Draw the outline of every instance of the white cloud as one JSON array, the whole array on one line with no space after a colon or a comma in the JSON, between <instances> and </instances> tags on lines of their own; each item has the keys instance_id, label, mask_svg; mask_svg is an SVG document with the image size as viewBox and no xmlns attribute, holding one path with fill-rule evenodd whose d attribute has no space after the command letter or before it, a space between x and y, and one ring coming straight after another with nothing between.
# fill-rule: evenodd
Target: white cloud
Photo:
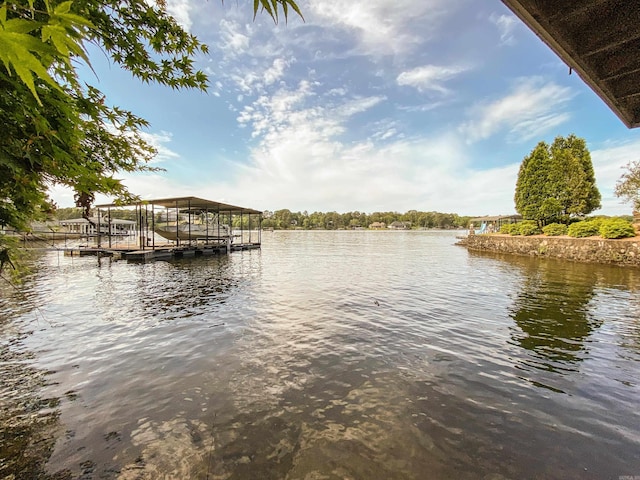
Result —
<instances>
[{"instance_id":1,"label":"white cloud","mask_svg":"<svg viewBox=\"0 0 640 480\"><path fill-rule=\"evenodd\" d=\"M240 23L223 19L220 22L220 30L221 44L217 46L223 52L226 57L237 57L247 52L250 44L250 37L247 31Z\"/></svg>"},{"instance_id":2,"label":"white cloud","mask_svg":"<svg viewBox=\"0 0 640 480\"><path fill-rule=\"evenodd\" d=\"M372 138L383 141L391 138L397 135L398 131L394 128L389 128L389 129L375 133L372 137Z\"/></svg>"},{"instance_id":3,"label":"white cloud","mask_svg":"<svg viewBox=\"0 0 640 480\"><path fill-rule=\"evenodd\" d=\"M74 195L73 190L67 187L60 185L53 185L48 188L48 196L58 207L63 208L71 207L75 206Z\"/></svg>"},{"instance_id":4,"label":"white cloud","mask_svg":"<svg viewBox=\"0 0 640 480\"><path fill-rule=\"evenodd\" d=\"M241 202L270 209L287 208L295 210L404 210L413 208L474 214L511 212L513 208L513 191L517 166L502 167L486 171L477 171L470 164L465 145L454 133L438 133L425 138L405 138L393 120L375 122L368 137L352 141L343 138L355 116L362 114L383 103L386 99L380 96L355 98L345 92L339 97L332 93L320 94L320 85L304 81L294 89L281 88L271 96L263 96L244 108L238 118L239 123L249 128L258 143L252 148L250 164L239 164L233 185L218 185L214 188L222 197L233 198L234 190L243 192ZM477 212L478 205L482 205L482 212Z\"/></svg>"},{"instance_id":5,"label":"white cloud","mask_svg":"<svg viewBox=\"0 0 640 480\"><path fill-rule=\"evenodd\" d=\"M246 94L265 94L270 87L274 87L282 80L286 73L288 68L296 61L294 57L285 58L277 55L276 58L261 56L255 57L250 51L243 52L237 51L232 55L243 56L232 63L232 67L220 72L221 75L235 85L237 89Z\"/></svg>"},{"instance_id":6,"label":"white cloud","mask_svg":"<svg viewBox=\"0 0 640 480\"><path fill-rule=\"evenodd\" d=\"M382 142L387 143L391 139L398 140L405 137L400 124L396 119L388 118L374 122L371 126L373 132L370 136L370 139L375 142Z\"/></svg>"},{"instance_id":7,"label":"white cloud","mask_svg":"<svg viewBox=\"0 0 640 480\"><path fill-rule=\"evenodd\" d=\"M422 92L431 90L443 94L449 93L449 90L442 83L449 80L468 69L461 66L447 66L425 65L411 70L400 73L397 78L398 85L412 86Z\"/></svg>"},{"instance_id":8,"label":"white cloud","mask_svg":"<svg viewBox=\"0 0 640 480\"><path fill-rule=\"evenodd\" d=\"M310 13L308 17L325 24L340 27L355 35L359 43L358 49L364 53L375 55L399 54L408 52L428 39L444 14L449 10L455 9L458 2L439 0L354 0L347 2L339 0L318 0L309 4Z\"/></svg>"},{"instance_id":9,"label":"white cloud","mask_svg":"<svg viewBox=\"0 0 640 480\"><path fill-rule=\"evenodd\" d=\"M552 82L544 82L540 77L519 79L511 91L504 97L494 101L477 104L470 109L469 116L472 118L461 126L461 131L467 138L468 143L488 138L497 133L506 130L511 141L524 141L539 137L554 127L566 122L570 117L565 108L574 95L571 89Z\"/></svg>"},{"instance_id":10,"label":"white cloud","mask_svg":"<svg viewBox=\"0 0 640 480\"><path fill-rule=\"evenodd\" d=\"M172 135L170 132L163 131L155 133L140 132L141 137L150 144L157 150L157 155L152 161L152 163L161 163L170 160L174 160L181 157L179 154L172 150L167 146L172 140Z\"/></svg>"},{"instance_id":11,"label":"white cloud","mask_svg":"<svg viewBox=\"0 0 640 480\"><path fill-rule=\"evenodd\" d=\"M277 81L282 78L285 72L285 69L289 66L290 62L283 58L276 58L273 62L272 66L265 71L263 77L264 84L268 86L273 84Z\"/></svg>"},{"instance_id":12,"label":"white cloud","mask_svg":"<svg viewBox=\"0 0 640 480\"><path fill-rule=\"evenodd\" d=\"M337 114L341 118L347 118L359 113L366 111L385 100L385 97L379 96L367 97L355 98L345 102L334 110L333 114Z\"/></svg>"},{"instance_id":13,"label":"white cloud","mask_svg":"<svg viewBox=\"0 0 640 480\"><path fill-rule=\"evenodd\" d=\"M336 96L343 96L347 94L348 93L346 89L344 88L335 88L330 90L326 93L329 95Z\"/></svg>"},{"instance_id":14,"label":"white cloud","mask_svg":"<svg viewBox=\"0 0 640 480\"><path fill-rule=\"evenodd\" d=\"M521 23L512 15L498 15L494 13L489 18L490 22L494 24L498 28L500 35L500 43L503 45L511 45L515 44L515 39L513 35L514 29Z\"/></svg>"},{"instance_id":15,"label":"white cloud","mask_svg":"<svg viewBox=\"0 0 640 480\"><path fill-rule=\"evenodd\" d=\"M271 147L253 151L254 164L243 171L234 187L242 191L250 205L263 205L269 209L286 208L297 210L377 211L384 210L405 211L412 208L472 214L509 213L513 211L513 187L518 166L502 167L478 172L468 166L466 152L460 149L461 142L454 137L404 140L394 141L386 145L362 141L351 144L314 137L312 130L301 127L294 132L288 131ZM217 189L227 196L233 195L233 191L223 186ZM289 134L297 133L297 141L288 140Z\"/></svg>"},{"instance_id":16,"label":"white cloud","mask_svg":"<svg viewBox=\"0 0 640 480\"><path fill-rule=\"evenodd\" d=\"M167 11L186 31L190 31L193 23L191 16L193 5L190 0L167 0L166 5Z\"/></svg>"}]
</instances>

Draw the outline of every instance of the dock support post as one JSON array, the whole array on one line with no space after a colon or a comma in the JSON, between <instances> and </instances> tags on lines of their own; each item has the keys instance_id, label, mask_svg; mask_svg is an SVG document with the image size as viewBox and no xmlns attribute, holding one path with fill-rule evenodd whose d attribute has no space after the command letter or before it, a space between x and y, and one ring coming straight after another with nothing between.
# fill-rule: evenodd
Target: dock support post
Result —
<instances>
[{"instance_id":1,"label":"dock support post","mask_svg":"<svg viewBox=\"0 0 640 480\"><path fill-rule=\"evenodd\" d=\"M111 210L110 207L107 208L108 228L108 245L111 250L112 247L112 233L111 228L112 230Z\"/></svg>"},{"instance_id":2,"label":"dock support post","mask_svg":"<svg viewBox=\"0 0 640 480\"><path fill-rule=\"evenodd\" d=\"M97 208L97 248L101 248L101 217L101 213L99 208Z\"/></svg>"},{"instance_id":3,"label":"dock support post","mask_svg":"<svg viewBox=\"0 0 640 480\"><path fill-rule=\"evenodd\" d=\"M176 245L178 246L180 245L179 228L179 210L178 201L176 200L176 226Z\"/></svg>"}]
</instances>

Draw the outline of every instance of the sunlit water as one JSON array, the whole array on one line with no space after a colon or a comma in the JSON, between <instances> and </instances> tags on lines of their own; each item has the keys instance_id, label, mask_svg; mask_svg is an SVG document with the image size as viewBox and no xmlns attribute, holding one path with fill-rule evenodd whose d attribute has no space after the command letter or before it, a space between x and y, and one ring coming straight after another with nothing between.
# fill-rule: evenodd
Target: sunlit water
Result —
<instances>
[{"instance_id":1,"label":"sunlit water","mask_svg":"<svg viewBox=\"0 0 640 480\"><path fill-rule=\"evenodd\" d=\"M34 274L17 290L4 284L0 328L5 368L43 372L43 384L24 385L2 378L3 409L44 419L37 430L0 432L0 476L68 478L175 479L604 479L640 475L640 270L472 253L456 245L452 232L354 232L266 232L262 249L222 256L140 264L47 252L36 260ZM25 460L38 445L46 445L44 462Z\"/></svg>"}]
</instances>

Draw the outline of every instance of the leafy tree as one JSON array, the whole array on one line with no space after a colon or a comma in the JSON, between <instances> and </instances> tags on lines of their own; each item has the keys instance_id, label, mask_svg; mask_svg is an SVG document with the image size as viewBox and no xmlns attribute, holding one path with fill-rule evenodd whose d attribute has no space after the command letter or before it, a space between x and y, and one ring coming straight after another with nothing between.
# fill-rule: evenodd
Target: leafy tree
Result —
<instances>
[{"instance_id":1,"label":"leafy tree","mask_svg":"<svg viewBox=\"0 0 640 480\"><path fill-rule=\"evenodd\" d=\"M632 203L634 210L640 211L640 161L632 161L626 167L626 171L617 182L615 189L615 195L622 198L627 202Z\"/></svg>"},{"instance_id":2,"label":"leafy tree","mask_svg":"<svg viewBox=\"0 0 640 480\"><path fill-rule=\"evenodd\" d=\"M89 60L83 48L85 41L97 44L116 63L144 82L154 82L174 88L207 89L207 75L193 67L196 55L207 52L207 46L183 29L167 11L165 3L142 0L84 0L79 2L47 0L3 0L0 4L0 123L3 129L0 138L0 225L25 231L30 221L50 212L53 207L46 194L51 185L65 185L74 189L77 206L82 207L87 217L96 192L127 199L133 197L116 175L122 172L153 170L147 163L156 153L153 147L142 139L140 131L148 125L146 121L123 109L109 105L104 95L97 89L80 81L76 69L78 59ZM286 20L290 8L301 14L294 0L254 0L254 15L262 7L277 23L281 7ZM5 240L0 236L0 251Z\"/></svg>"},{"instance_id":3,"label":"leafy tree","mask_svg":"<svg viewBox=\"0 0 640 480\"><path fill-rule=\"evenodd\" d=\"M292 225L293 216L291 211L287 209L283 209L275 211L273 216L274 226L278 228L283 229L295 228L295 224Z\"/></svg>"},{"instance_id":4,"label":"leafy tree","mask_svg":"<svg viewBox=\"0 0 640 480\"><path fill-rule=\"evenodd\" d=\"M573 135L566 137L557 137L551 146L541 141L523 161L520 167L514 198L517 210L525 219L537 221L541 225L557 220L567 221L572 217L585 215L600 207L601 196L596 186L592 162L585 141Z\"/></svg>"}]
</instances>

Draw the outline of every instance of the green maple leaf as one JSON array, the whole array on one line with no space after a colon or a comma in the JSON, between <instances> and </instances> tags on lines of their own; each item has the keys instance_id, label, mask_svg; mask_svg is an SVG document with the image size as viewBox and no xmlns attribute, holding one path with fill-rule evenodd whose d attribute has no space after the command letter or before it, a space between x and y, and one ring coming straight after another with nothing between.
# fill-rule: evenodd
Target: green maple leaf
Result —
<instances>
[{"instance_id":1,"label":"green maple leaf","mask_svg":"<svg viewBox=\"0 0 640 480\"><path fill-rule=\"evenodd\" d=\"M43 64L42 59L50 57L53 52L51 47L29 33L40 27L39 23L22 19L14 19L6 20L6 5L0 8L0 59L9 73L15 72L18 76L28 87L41 106L41 102L35 88L34 75L40 78L55 88L60 88L47 71L47 66Z\"/></svg>"}]
</instances>

